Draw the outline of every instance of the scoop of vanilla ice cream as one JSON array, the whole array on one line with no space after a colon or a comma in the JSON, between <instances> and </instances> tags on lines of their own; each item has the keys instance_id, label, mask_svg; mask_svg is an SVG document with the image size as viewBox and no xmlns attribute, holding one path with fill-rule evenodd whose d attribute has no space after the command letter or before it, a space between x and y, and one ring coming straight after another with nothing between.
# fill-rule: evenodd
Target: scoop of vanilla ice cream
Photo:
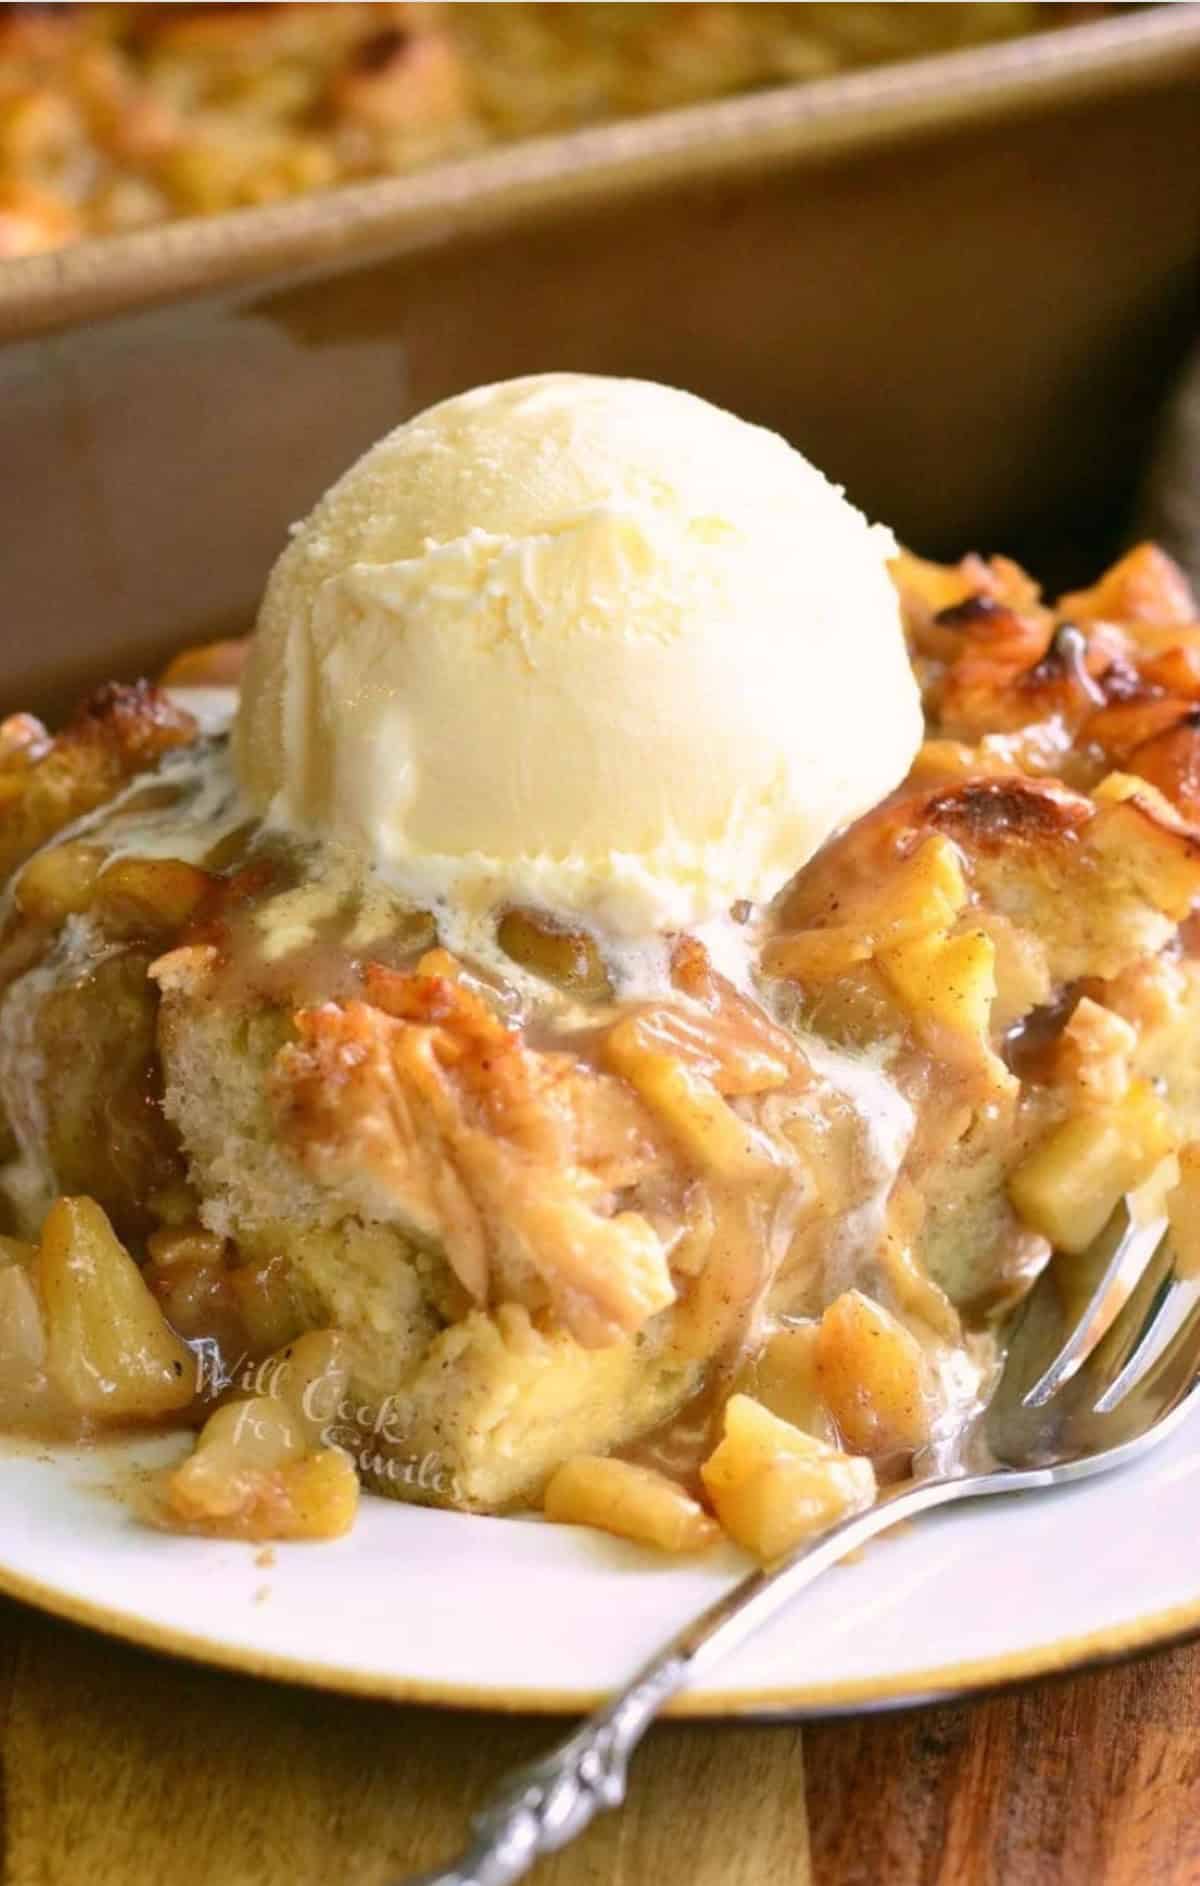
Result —
<instances>
[{"instance_id":1,"label":"scoop of vanilla ice cream","mask_svg":"<svg viewBox=\"0 0 1200 1886\"><path fill-rule=\"evenodd\" d=\"M324 497L277 562L265 593L235 735L236 765L248 796L275 824L350 846L425 901L523 902L630 933L690 927L742 900L768 900L834 830L875 804L904 774L920 741L921 715L886 563L895 545L783 439L674 388L631 380L557 373L483 387L430 408L376 444Z\"/></svg>"}]
</instances>

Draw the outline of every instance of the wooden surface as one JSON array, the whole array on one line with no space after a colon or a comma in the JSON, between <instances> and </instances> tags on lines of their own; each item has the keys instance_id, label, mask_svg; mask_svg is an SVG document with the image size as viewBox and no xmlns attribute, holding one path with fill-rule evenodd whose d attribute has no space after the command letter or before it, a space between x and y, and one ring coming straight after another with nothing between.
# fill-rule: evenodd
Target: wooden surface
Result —
<instances>
[{"instance_id":1,"label":"wooden surface","mask_svg":"<svg viewBox=\"0 0 1200 1886\"><path fill-rule=\"evenodd\" d=\"M541 1886L973 1886L1191 1886L1200 1880L1200 1646L976 1704L810 1726L667 1724L653 1732L638 1761L630 1803L537 1873ZM372 1705L259 1683L153 1658L0 1602L0 1843L7 1886L384 1886L450 1855L470 1805L505 1767L544 1747L554 1724Z\"/></svg>"}]
</instances>

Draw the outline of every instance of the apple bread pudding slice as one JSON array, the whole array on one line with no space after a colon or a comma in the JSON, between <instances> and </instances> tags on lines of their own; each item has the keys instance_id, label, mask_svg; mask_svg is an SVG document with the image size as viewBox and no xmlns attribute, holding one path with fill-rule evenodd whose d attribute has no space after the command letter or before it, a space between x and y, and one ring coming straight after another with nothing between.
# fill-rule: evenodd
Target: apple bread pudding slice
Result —
<instances>
[{"instance_id":1,"label":"apple bread pudding slice","mask_svg":"<svg viewBox=\"0 0 1200 1886\"><path fill-rule=\"evenodd\" d=\"M0 855L10 876L0 926L0 1081L9 1226L0 1254L0 1419L57 1433L167 1420L202 1427L198 1447L162 1490L172 1524L251 1537L323 1537L349 1524L359 1482L397 1497L485 1513L532 1505L677 1551L702 1548L721 1529L765 1557L869 1501L922 1455L952 1460L988 1387L1008 1314L1055 1251L1082 1248L1123 1194L1168 1206L1186 1249L1200 1196L1200 619L1179 573L1147 546L1054 607L1004 559L894 566L929 733L907 782L823 848L768 909L737 908L719 933L659 939L636 972L603 938L535 909L504 909L470 948L330 847L302 846L249 820L232 787L224 735L188 707L210 675L201 653L163 689L107 690L57 737L17 716L0 742ZM226 646L210 673L224 686L237 663Z\"/></svg>"}]
</instances>

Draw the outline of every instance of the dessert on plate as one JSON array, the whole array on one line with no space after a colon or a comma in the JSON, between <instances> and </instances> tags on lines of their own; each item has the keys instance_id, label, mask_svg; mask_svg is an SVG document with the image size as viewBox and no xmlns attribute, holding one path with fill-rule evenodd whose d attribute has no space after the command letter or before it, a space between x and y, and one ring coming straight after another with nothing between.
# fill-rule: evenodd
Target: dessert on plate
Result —
<instances>
[{"instance_id":1,"label":"dessert on plate","mask_svg":"<svg viewBox=\"0 0 1200 1886\"><path fill-rule=\"evenodd\" d=\"M1183 1255L1194 1238L1199 1136L1200 620L1175 566L1147 545L1056 605L1003 557L939 567L906 555L783 440L679 391L640 382L553 373L474 390L410 420L364 456L298 527L270 577L253 639L184 654L159 684L105 687L57 735L19 713L0 729L0 1068L8 1229L0 1248L0 1422L35 1432L89 1435L133 1422L193 1427L196 1446L160 1487L162 1523L249 1537L325 1537L349 1525L360 1488L483 1514L532 1507L683 1551L726 1533L768 1559L925 1462L969 1451L1010 1313L1047 1262L1087 1245L1123 1194L1148 1211L1168 1200Z\"/></svg>"}]
</instances>

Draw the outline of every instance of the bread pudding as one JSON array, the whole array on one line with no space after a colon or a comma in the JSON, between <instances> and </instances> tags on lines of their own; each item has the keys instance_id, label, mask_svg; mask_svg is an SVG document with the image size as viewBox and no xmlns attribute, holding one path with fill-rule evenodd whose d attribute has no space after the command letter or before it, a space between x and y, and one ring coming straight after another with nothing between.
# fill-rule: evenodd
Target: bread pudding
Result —
<instances>
[{"instance_id":1,"label":"bread pudding","mask_svg":"<svg viewBox=\"0 0 1200 1886\"><path fill-rule=\"evenodd\" d=\"M370 860L329 809L350 796L351 754L311 733L330 701L390 778L417 764L339 644L319 638L336 567L356 574L350 635L363 638L364 510L361 478L324 502L272 579L232 743L243 644L192 651L153 684L105 687L56 735L21 714L0 728L0 866L9 878L0 937L0 1070L9 1233L0 1243L0 1420L59 1435L165 1420L198 1428L197 1447L161 1490L170 1524L249 1537L324 1537L348 1526L359 1488L481 1514L531 1507L685 1551L726 1533L766 1558L869 1501L921 1461L958 1459L995 1373L1006 1319L1052 1256L1086 1247L1123 1195L1193 1231L1200 1172L1200 978L1193 911L1200 893L1200 619L1182 576L1152 545L1131 550L1092 588L1051 602L1002 556L941 567L898 552L888 562L926 730L865 807L810 836L812 853L774 889L764 850L729 907L655 928L632 893L584 904L574 876L489 871L467 883ZM905 703L870 664L816 692L839 745L880 715L876 756ZM317 810L310 825L254 780L280 777L296 729L295 775ZM417 429L404 485L428 524L434 443ZM591 393L516 382L544 445L551 411ZM520 754L526 694L489 694ZM583 779L582 820L595 788L587 753L561 768L564 801ZM544 689L552 652L520 644L524 688ZM417 782L398 842L414 852L423 797ZM602 591L608 566L585 536L579 565ZM411 721L430 711L411 672L398 701ZM622 565L622 592L646 629L651 607ZM335 692L314 706L301 644ZM799 511L794 563L821 562ZM468 659L450 637L455 686L470 699ZM480 588L498 636L496 557ZM572 581L537 590L547 610L579 592ZM610 817L644 817L639 781ZM697 727L696 774L722 762ZM407 589L395 635L415 634L416 604ZM432 595L445 623L450 582L440 561ZM633 730L655 772L658 729ZM487 747L480 707L462 737ZM800 638L795 675L822 658Z\"/></svg>"},{"instance_id":2,"label":"bread pudding","mask_svg":"<svg viewBox=\"0 0 1200 1886\"><path fill-rule=\"evenodd\" d=\"M89 236L119 233L176 218L254 206L462 156L497 143L894 59L982 43L1096 14L1096 7L1034 5L1021 0L955 6L667 5L389 4L339 0L339 4L0 6L0 256L41 253Z\"/></svg>"}]
</instances>

